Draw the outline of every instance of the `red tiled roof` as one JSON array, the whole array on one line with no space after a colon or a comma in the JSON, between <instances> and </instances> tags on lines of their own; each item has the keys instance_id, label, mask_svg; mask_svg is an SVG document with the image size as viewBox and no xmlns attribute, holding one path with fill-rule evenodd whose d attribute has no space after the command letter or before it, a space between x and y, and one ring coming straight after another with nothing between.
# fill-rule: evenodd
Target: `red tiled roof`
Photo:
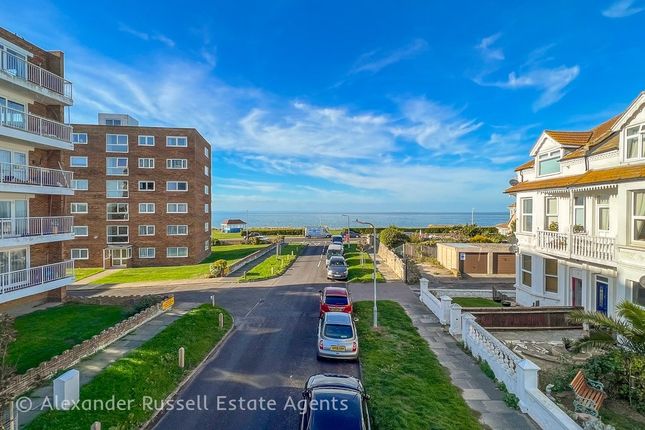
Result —
<instances>
[{"instance_id":1,"label":"red tiled roof","mask_svg":"<svg viewBox=\"0 0 645 430\"><path fill-rule=\"evenodd\" d=\"M515 171L518 171L528 169L533 167L534 165L534 160L532 159L519 166L516 169L515 167Z\"/></svg>"}]
</instances>

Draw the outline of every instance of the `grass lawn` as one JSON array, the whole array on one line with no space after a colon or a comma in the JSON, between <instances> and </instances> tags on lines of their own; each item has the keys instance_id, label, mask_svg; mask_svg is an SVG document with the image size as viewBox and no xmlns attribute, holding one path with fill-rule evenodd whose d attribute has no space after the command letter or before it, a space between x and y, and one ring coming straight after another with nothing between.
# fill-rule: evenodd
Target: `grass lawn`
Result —
<instances>
[{"instance_id":1,"label":"grass lawn","mask_svg":"<svg viewBox=\"0 0 645 430\"><path fill-rule=\"evenodd\" d=\"M443 368L424 340L419 334L402 307L393 301L378 301L379 329L372 330L372 302L358 302L354 304L355 314L359 319L357 325L359 335L360 355L363 382L370 397L373 430L386 430L405 429L409 430L446 429L482 429L475 415L462 398L458 389L452 385L447 369Z\"/></svg>"},{"instance_id":2,"label":"grass lawn","mask_svg":"<svg viewBox=\"0 0 645 430\"><path fill-rule=\"evenodd\" d=\"M240 278L240 282L251 281L255 281L272 278L283 274L287 269L295 260L304 246L300 244L288 244L281 247L280 257L276 256L275 253L254 267L246 272L245 276Z\"/></svg>"},{"instance_id":3,"label":"grass lawn","mask_svg":"<svg viewBox=\"0 0 645 430\"><path fill-rule=\"evenodd\" d=\"M463 307L502 307L501 303L496 302L490 299L475 297L452 297L452 303L458 304Z\"/></svg>"},{"instance_id":4,"label":"grass lawn","mask_svg":"<svg viewBox=\"0 0 645 430\"><path fill-rule=\"evenodd\" d=\"M131 315L133 310L118 306L89 305L70 303L17 317L15 321L15 328L17 333L16 340L10 344L8 352L8 360L16 369L17 373L22 373L59 354L84 340L88 339Z\"/></svg>"},{"instance_id":5,"label":"grass lawn","mask_svg":"<svg viewBox=\"0 0 645 430\"><path fill-rule=\"evenodd\" d=\"M131 410L91 411L79 409L68 411L49 411L36 418L27 428L32 429L89 429L93 422L100 421L105 429L115 428L124 429L139 428L154 412L144 408L143 401L144 396L149 396L158 402L166 397L187 374L197 366L232 326L232 318L224 309L207 304L194 309L173 323L156 336L137 349L110 365L80 390L80 400L108 400L113 397L117 399L133 400ZM181 346L185 347L185 369L177 367L177 351ZM225 316L225 325L223 329L218 328L218 316L221 311Z\"/></svg>"},{"instance_id":6,"label":"grass lawn","mask_svg":"<svg viewBox=\"0 0 645 430\"><path fill-rule=\"evenodd\" d=\"M369 253L363 253L364 259L364 264L361 265L361 254L358 249L356 244L350 244L344 255L348 266L348 282L373 282L373 266ZM377 282L386 282L380 272L377 271Z\"/></svg>"},{"instance_id":7,"label":"grass lawn","mask_svg":"<svg viewBox=\"0 0 645 430\"><path fill-rule=\"evenodd\" d=\"M74 269L75 279L77 281L83 279L100 272L104 271L104 269L99 267L97 268L76 268Z\"/></svg>"},{"instance_id":8,"label":"grass lawn","mask_svg":"<svg viewBox=\"0 0 645 430\"><path fill-rule=\"evenodd\" d=\"M217 260L222 259L227 261L229 265L244 257L269 245L224 245L212 247L212 252L210 256L200 263L195 265L155 267L127 268L108 276L92 282L96 284L111 284L132 282L153 281L178 280L185 279L206 278L209 274L209 264Z\"/></svg>"},{"instance_id":9,"label":"grass lawn","mask_svg":"<svg viewBox=\"0 0 645 430\"><path fill-rule=\"evenodd\" d=\"M240 239L240 241L243 237L240 232L232 233L226 233L221 231L217 229L213 229L212 232L211 237L214 239Z\"/></svg>"}]
</instances>

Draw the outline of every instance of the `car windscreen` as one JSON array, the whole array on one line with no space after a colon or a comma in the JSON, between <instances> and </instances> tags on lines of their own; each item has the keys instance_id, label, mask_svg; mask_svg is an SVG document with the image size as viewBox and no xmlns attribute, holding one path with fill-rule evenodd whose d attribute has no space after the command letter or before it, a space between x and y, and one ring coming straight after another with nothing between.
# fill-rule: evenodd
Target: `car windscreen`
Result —
<instances>
[{"instance_id":1,"label":"car windscreen","mask_svg":"<svg viewBox=\"0 0 645 430\"><path fill-rule=\"evenodd\" d=\"M344 306L348 304L348 298L345 296L339 296L327 295L325 299L325 303L329 305L336 306Z\"/></svg>"},{"instance_id":2,"label":"car windscreen","mask_svg":"<svg viewBox=\"0 0 645 430\"><path fill-rule=\"evenodd\" d=\"M308 428L312 430L334 429L351 430L360 430L364 428L362 425L362 412L360 395L349 393L336 393L328 392L318 393L314 391L311 415ZM315 404L315 411L313 405L313 404Z\"/></svg>"},{"instance_id":3,"label":"car windscreen","mask_svg":"<svg viewBox=\"0 0 645 430\"><path fill-rule=\"evenodd\" d=\"M329 257L337 255L342 255L342 251L334 249L331 249L327 251L327 256Z\"/></svg>"},{"instance_id":4,"label":"car windscreen","mask_svg":"<svg viewBox=\"0 0 645 430\"><path fill-rule=\"evenodd\" d=\"M344 267L345 265L345 261L342 259L331 259L330 262L330 266L339 266Z\"/></svg>"},{"instance_id":5,"label":"car windscreen","mask_svg":"<svg viewBox=\"0 0 645 430\"><path fill-rule=\"evenodd\" d=\"M334 324L326 324L324 328L324 336L328 338L337 339L349 339L353 337L353 332L352 327L348 325Z\"/></svg>"}]
</instances>

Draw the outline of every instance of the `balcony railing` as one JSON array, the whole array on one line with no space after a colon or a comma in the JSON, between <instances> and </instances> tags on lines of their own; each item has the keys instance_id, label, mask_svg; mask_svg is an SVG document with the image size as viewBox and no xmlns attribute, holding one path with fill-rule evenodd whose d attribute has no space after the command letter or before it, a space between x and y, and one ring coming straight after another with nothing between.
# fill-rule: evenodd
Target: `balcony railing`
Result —
<instances>
[{"instance_id":1,"label":"balcony railing","mask_svg":"<svg viewBox=\"0 0 645 430\"><path fill-rule=\"evenodd\" d=\"M74 264L73 259L61 262L14 271L10 272L0 273L0 303L2 300L2 294L10 293L16 291L28 288L35 287L51 282L73 276L74 268Z\"/></svg>"},{"instance_id":2,"label":"balcony railing","mask_svg":"<svg viewBox=\"0 0 645 430\"><path fill-rule=\"evenodd\" d=\"M568 233L538 230L537 239L537 247L546 252L558 255L605 262L609 262L614 261L615 255L615 238L609 237L603 237L577 233Z\"/></svg>"},{"instance_id":3,"label":"balcony railing","mask_svg":"<svg viewBox=\"0 0 645 430\"><path fill-rule=\"evenodd\" d=\"M0 106L0 125L25 131L34 134L59 140L66 142L71 143L72 127L68 125L32 114L21 111Z\"/></svg>"},{"instance_id":4,"label":"balcony railing","mask_svg":"<svg viewBox=\"0 0 645 430\"><path fill-rule=\"evenodd\" d=\"M19 79L30 82L43 88L45 88L70 99L72 98L72 84L68 81L52 72L29 62L24 58L12 54L3 50L0 53L0 70Z\"/></svg>"},{"instance_id":5,"label":"balcony railing","mask_svg":"<svg viewBox=\"0 0 645 430\"><path fill-rule=\"evenodd\" d=\"M58 234L71 234L73 231L73 216L54 216L52 217L32 217L8 218L0 219L0 239L53 235Z\"/></svg>"},{"instance_id":6,"label":"balcony railing","mask_svg":"<svg viewBox=\"0 0 645 430\"><path fill-rule=\"evenodd\" d=\"M70 188L73 177L72 172L12 163L0 163L0 184L5 183L24 185L42 186L64 188Z\"/></svg>"}]
</instances>

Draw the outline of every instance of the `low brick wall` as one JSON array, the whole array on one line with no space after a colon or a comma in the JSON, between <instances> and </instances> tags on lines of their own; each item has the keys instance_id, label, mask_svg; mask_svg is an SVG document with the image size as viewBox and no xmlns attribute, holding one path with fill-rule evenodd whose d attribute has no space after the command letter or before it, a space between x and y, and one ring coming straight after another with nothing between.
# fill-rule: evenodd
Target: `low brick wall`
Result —
<instances>
[{"instance_id":1,"label":"low brick wall","mask_svg":"<svg viewBox=\"0 0 645 430\"><path fill-rule=\"evenodd\" d=\"M270 252L275 250L276 244L271 245L266 248L257 251L239 260L230 266L229 267L229 274L232 274L249 263L265 255Z\"/></svg>"},{"instance_id":2,"label":"low brick wall","mask_svg":"<svg viewBox=\"0 0 645 430\"><path fill-rule=\"evenodd\" d=\"M396 275L400 279L407 283L415 283L419 281L419 273L416 269L416 265L407 259L404 259L400 257L386 246L382 244L377 239L377 255L381 261L385 263Z\"/></svg>"},{"instance_id":3,"label":"low brick wall","mask_svg":"<svg viewBox=\"0 0 645 430\"><path fill-rule=\"evenodd\" d=\"M468 312L475 316L477 323L486 328L499 330L504 329L518 330L525 329L558 329L581 328L581 324L573 323L567 319L570 312L576 308L566 307L538 307L532 308L513 307L509 308L468 308Z\"/></svg>"}]
</instances>

